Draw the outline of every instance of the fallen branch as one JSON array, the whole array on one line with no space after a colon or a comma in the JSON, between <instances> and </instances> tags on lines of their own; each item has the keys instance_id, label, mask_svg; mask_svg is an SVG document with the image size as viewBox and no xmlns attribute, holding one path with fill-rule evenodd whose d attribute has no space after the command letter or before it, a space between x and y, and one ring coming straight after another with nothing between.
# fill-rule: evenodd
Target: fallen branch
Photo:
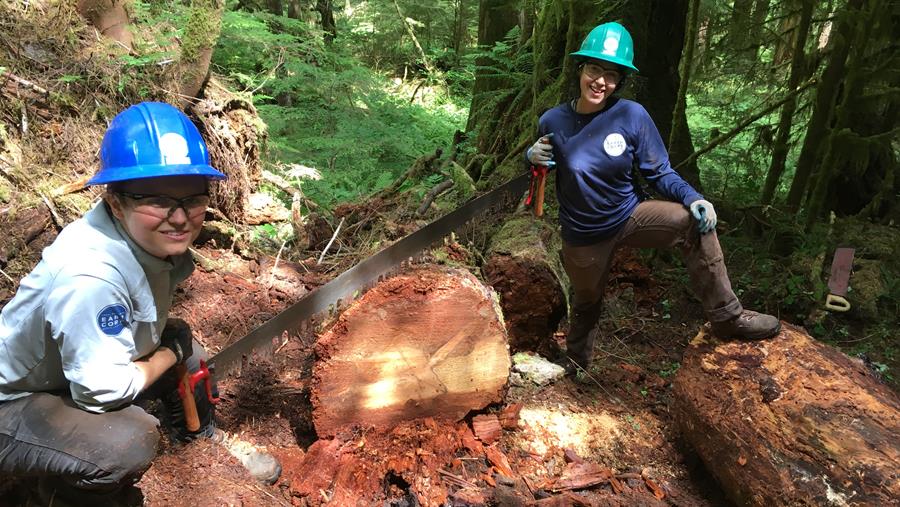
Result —
<instances>
[{"instance_id":1,"label":"fallen branch","mask_svg":"<svg viewBox=\"0 0 900 507\"><path fill-rule=\"evenodd\" d=\"M443 181L431 189L426 195L422 203L415 213L419 216L424 215L436 197L445 191L448 190L454 186L454 182L451 178Z\"/></svg>"},{"instance_id":2,"label":"fallen branch","mask_svg":"<svg viewBox=\"0 0 900 507\"><path fill-rule=\"evenodd\" d=\"M56 188L50 194L55 197L77 192L85 189L86 182L92 177L86 176L79 179L69 183L67 183Z\"/></svg>"},{"instance_id":3,"label":"fallen branch","mask_svg":"<svg viewBox=\"0 0 900 507\"><path fill-rule=\"evenodd\" d=\"M394 194L406 180L427 172L431 172L434 168L434 163L443 155L443 150L439 148L432 154L421 157L414 162L412 166L386 188L377 194L378 197L385 197Z\"/></svg>"},{"instance_id":4,"label":"fallen branch","mask_svg":"<svg viewBox=\"0 0 900 507\"><path fill-rule=\"evenodd\" d=\"M320 265L331 246L334 241L338 235L345 221L345 217L342 217L340 222L334 233L329 241L326 245L317 261L316 265Z\"/></svg>"}]
</instances>

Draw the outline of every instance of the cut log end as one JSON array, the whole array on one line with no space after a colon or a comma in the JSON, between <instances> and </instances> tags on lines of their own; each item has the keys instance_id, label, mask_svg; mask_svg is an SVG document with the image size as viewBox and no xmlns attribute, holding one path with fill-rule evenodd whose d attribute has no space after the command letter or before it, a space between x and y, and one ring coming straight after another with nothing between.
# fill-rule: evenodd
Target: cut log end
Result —
<instances>
[{"instance_id":1,"label":"cut log end","mask_svg":"<svg viewBox=\"0 0 900 507\"><path fill-rule=\"evenodd\" d=\"M341 315L333 327L319 338L317 349L318 359L314 368L313 419L319 436L329 436L350 425L391 426L402 420L426 417L458 421L470 411L500 401L509 375L510 359L502 318L492 292L467 272L430 266L414 269L385 281L368 292Z\"/></svg>"}]
</instances>

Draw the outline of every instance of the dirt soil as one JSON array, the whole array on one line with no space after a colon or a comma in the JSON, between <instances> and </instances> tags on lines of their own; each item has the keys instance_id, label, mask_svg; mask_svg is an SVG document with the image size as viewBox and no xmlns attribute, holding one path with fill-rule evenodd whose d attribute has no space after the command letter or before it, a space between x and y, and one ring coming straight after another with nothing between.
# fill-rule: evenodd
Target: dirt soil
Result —
<instances>
[{"instance_id":1,"label":"dirt soil","mask_svg":"<svg viewBox=\"0 0 900 507\"><path fill-rule=\"evenodd\" d=\"M429 505L520 505L546 497L558 496L561 505L573 505L574 498L592 505L718 505L727 504L693 457L682 448L670 418L671 377L680 362L683 349L702 323L697 306L680 284L662 285L645 264L633 251L617 258L607 299L607 318L603 319L593 368L586 383L564 378L548 386L509 387L504 405L489 408L484 414L500 413L506 406L522 404L518 424L501 432L496 442L475 442L470 433L472 415L454 427L443 428L428 420L402 425L389 434L366 434L366 428L331 441L318 441L312 424L309 390L317 325L304 326L278 346L273 357L252 362L239 375L220 380L219 427L269 451L280 459L284 473L272 486L257 483L223 447L212 443L172 444L165 440L161 453L139 483L146 505L291 505L350 504L338 488L352 470L375 490L366 498L352 500L359 505L419 505L416 494ZM202 264L178 292L172 314L190 321L199 339L213 355L333 276L317 272L314 265L244 259L224 250L199 247ZM618 477L579 491L554 491L553 485L574 458L608 468ZM335 456L352 456L353 467L311 490L320 461L304 459L309 452L331 457L337 472L346 461L333 461ZM36 263L41 247L55 236L48 223L49 234L40 234L16 256L16 263ZM16 505L16 489L6 490L0 505ZM3 304L11 297L16 285L4 280ZM5 230L23 230L24 223L9 223ZM23 240L12 234L4 248ZM443 440L423 438L429 434L442 435ZM509 464L497 463L497 451ZM28 270L15 269L19 277ZM486 455L482 445L494 450Z\"/></svg>"}]
</instances>

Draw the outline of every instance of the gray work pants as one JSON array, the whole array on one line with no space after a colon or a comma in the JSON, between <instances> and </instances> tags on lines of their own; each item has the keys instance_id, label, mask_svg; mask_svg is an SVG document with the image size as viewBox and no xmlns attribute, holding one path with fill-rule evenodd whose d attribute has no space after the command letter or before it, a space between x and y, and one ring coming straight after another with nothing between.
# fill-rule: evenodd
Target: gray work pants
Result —
<instances>
[{"instance_id":1,"label":"gray work pants","mask_svg":"<svg viewBox=\"0 0 900 507\"><path fill-rule=\"evenodd\" d=\"M573 289L573 313L581 322L571 322L577 329L591 329L597 322L613 255L620 246L629 246L639 248L678 248L682 251L692 286L708 319L712 322L726 321L741 314L743 308L731 287L720 245L715 231L701 235L697 229L697 223L683 205L674 202L651 200L640 203L631 216L616 234L591 245L575 246L565 243L562 250L564 265ZM569 354L581 364L589 364L593 346L593 333L579 332L573 337L571 331L566 343Z\"/></svg>"},{"instance_id":2,"label":"gray work pants","mask_svg":"<svg viewBox=\"0 0 900 507\"><path fill-rule=\"evenodd\" d=\"M0 403L0 473L16 476L57 477L75 488L100 492L110 491L138 481L156 455L159 437L157 418L147 413L137 405L130 405L105 413L92 413L77 407L68 393L52 393L40 392L17 399ZM177 386L173 368L146 390L141 397L162 399L169 416L180 408L166 406L181 403L173 389ZM212 407L206 400L205 391L201 382L194 392L201 421L201 430L211 431L214 415ZM192 373L200 368L199 360L208 357L202 347L194 340L193 355L184 362ZM184 423L176 417L173 423L177 426Z\"/></svg>"}]
</instances>

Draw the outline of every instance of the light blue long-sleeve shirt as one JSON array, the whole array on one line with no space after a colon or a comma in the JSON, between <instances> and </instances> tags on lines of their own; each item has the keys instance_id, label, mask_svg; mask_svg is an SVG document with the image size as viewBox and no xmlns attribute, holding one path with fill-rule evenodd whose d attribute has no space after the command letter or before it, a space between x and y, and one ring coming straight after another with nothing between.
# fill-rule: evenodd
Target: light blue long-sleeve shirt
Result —
<instances>
[{"instance_id":1,"label":"light blue long-sleeve shirt","mask_svg":"<svg viewBox=\"0 0 900 507\"><path fill-rule=\"evenodd\" d=\"M16 294L0 313L0 400L16 399L34 392L69 390L74 401L85 410L103 412L133 401L144 388L144 376L133 362L154 352L160 343L160 335L166 323L176 285L189 276L194 267L190 253L164 260L151 255L135 244L102 202L67 227L42 254L42 259L32 272L23 279Z\"/></svg>"}]
</instances>

